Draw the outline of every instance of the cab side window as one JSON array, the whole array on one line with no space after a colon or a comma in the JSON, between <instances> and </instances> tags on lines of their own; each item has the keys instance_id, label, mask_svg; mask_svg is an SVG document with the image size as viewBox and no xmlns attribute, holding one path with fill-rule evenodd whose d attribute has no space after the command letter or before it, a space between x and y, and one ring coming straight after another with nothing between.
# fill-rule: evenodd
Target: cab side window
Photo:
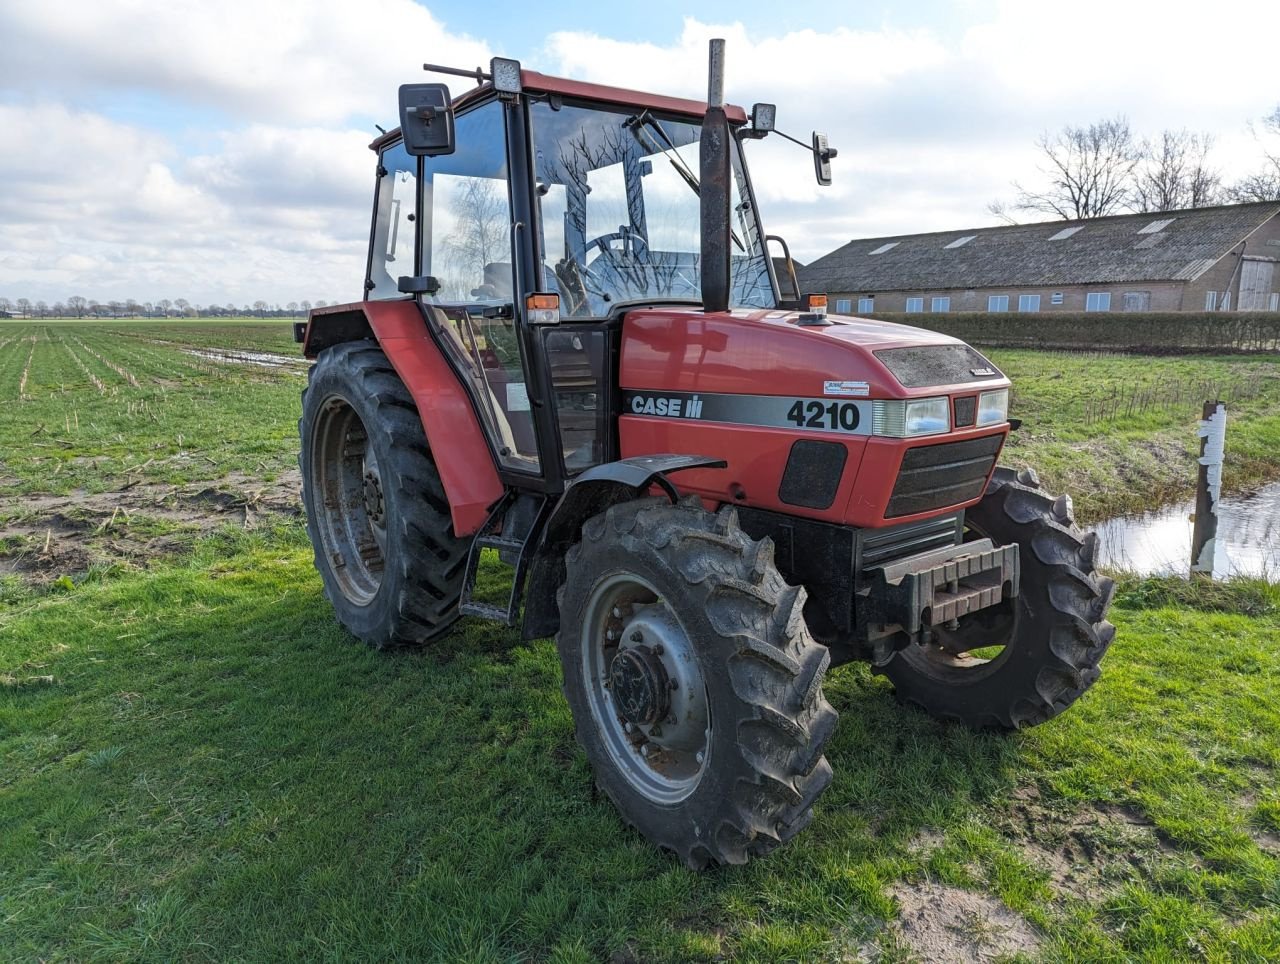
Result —
<instances>
[{"instance_id":1,"label":"cab side window","mask_svg":"<svg viewBox=\"0 0 1280 964\"><path fill-rule=\"evenodd\" d=\"M380 157L380 166L386 172L379 176L376 213L367 287L369 299L385 299L406 297L398 290L398 277L416 275L415 246L415 232L418 160L407 153L401 144L385 149Z\"/></svg>"}]
</instances>

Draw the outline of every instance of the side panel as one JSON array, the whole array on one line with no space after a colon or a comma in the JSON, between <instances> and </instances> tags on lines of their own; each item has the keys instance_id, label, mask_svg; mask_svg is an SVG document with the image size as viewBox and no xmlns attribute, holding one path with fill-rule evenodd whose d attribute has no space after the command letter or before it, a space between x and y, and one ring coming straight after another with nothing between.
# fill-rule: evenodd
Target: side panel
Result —
<instances>
[{"instance_id":1,"label":"side panel","mask_svg":"<svg viewBox=\"0 0 1280 964\"><path fill-rule=\"evenodd\" d=\"M492 505L504 492L479 422L462 385L431 338L417 302L405 301L369 301L312 311L308 321L304 351L310 358L327 346L350 338L333 338L334 330L351 333L350 337L367 337L370 330L415 400L450 505L454 529L458 535L470 535L479 529ZM367 329L357 323L359 313L363 314Z\"/></svg>"}]
</instances>

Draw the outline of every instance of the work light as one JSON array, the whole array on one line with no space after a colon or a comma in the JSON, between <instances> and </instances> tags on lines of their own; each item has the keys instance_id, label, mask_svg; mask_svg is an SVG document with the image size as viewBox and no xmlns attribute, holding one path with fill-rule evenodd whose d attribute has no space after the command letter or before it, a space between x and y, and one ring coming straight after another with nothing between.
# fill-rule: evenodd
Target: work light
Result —
<instances>
[{"instance_id":1,"label":"work light","mask_svg":"<svg viewBox=\"0 0 1280 964\"><path fill-rule=\"evenodd\" d=\"M499 58L491 58L490 71L494 89L502 93L519 94L522 90L521 67L519 61L513 59Z\"/></svg>"}]
</instances>

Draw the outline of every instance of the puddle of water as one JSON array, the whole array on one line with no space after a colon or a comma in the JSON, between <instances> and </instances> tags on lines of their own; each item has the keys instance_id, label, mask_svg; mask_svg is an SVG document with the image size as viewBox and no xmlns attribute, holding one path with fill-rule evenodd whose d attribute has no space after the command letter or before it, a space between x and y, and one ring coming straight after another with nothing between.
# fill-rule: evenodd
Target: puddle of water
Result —
<instances>
[{"instance_id":1,"label":"puddle of water","mask_svg":"<svg viewBox=\"0 0 1280 964\"><path fill-rule=\"evenodd\" d=\"M256 365L271 368L293 367L305 364L304 359L270 353L243 351L220 350L182 349L183 353L190 355L224 363Z\"/></svg>"},{"instance_id":2,"label":"puddle of water","mask_svg":"<svg viewBox=\"0 0 1280 964\"><path fill-rule=\"evenodd\" d=\"M1099 564L1142 574L1188 574L1190 566L1193 503L1187 502L1155 513L1114 518L1094 527L1099 537ZM1224 498L1219 505L1219 517L1213 576L1247 575L1280 581L1280 482L1244 498Z\"/></svg>"}]
</instances>

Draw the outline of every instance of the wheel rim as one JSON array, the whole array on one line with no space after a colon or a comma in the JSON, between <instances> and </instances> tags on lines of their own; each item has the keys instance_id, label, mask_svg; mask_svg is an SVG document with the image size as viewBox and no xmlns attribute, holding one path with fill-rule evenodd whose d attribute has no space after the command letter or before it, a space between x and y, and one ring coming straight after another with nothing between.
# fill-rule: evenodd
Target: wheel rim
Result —
<instances>
[{"instance_id":1,"label":"wheel rim","mask_svg":"<svg viewBox=\"0 0 1280 964\"><path fill-rule=\"evenodd\" d=\"M613 763L636 791L657 804L675 804L688 797L697 786L707 767L711 744L711 722L705 682L696 652L674 612L649 582L631 573L616 573L603 578L592 591L582 626L582 668L591 714Z\"/></svg>"},{"instance_id":2,"label":"wheel rim","mask_svg":"<svg viewBox=\"0 0 1280 964\"><path fill-rule=\"evenodd\" d=\"M379 590L385 565L387 512L379 467L364 424L349 403L339 396L330 396L321 404L312 438L311 479L313 491L312 510L333 578L343 595L356 605L367 605Z\"/></svg>"},{"instance_id":3,"label":"wheel rim","mask_svg":"<svg viewBox=\"0 0 1280 964\"><path fill-rule=\"evenodd\" d=\"M912 644L900 654L927 674L950 683L973 683L990 675L1010 657L1015 647L1020 610L1016 600L1006 598L999 606L970 615L957 630L942 626L934 627L932 641L925 645ZM971 538L989 538L979 527L967 522Z\"/></svg>"}]
</instances>

